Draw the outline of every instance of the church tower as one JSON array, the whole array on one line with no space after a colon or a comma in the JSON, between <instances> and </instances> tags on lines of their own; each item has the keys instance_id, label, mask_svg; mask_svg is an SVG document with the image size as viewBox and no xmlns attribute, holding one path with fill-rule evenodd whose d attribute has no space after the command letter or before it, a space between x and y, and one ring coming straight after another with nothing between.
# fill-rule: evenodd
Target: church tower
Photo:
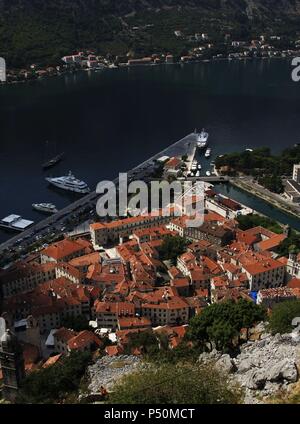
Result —
<instances>
[{"instance_id":1,"label":"church tower","mask_svg":"<svg viewBox=\"0 0 300 424\"><path fill-rule=\"evenodd\" d=\"M15 335L8 329L7 329L2 336L0 342L0 364L3 375L4 384L3 391L3 398L11 402L15 402L18 390L22 381L25 377L25 371L23 355L22 349Z\"/></svg>"}]
</instances>

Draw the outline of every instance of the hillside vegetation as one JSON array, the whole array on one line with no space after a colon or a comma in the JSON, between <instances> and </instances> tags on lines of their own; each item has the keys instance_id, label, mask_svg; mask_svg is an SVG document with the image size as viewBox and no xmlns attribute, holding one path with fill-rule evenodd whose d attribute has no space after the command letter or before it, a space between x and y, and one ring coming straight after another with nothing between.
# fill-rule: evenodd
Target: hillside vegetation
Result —
<instances>
[{"instance_id":1,"label":"hillside vegetation","mask_svg":"<svg viewBox=\"0 0 300 424\"><path fill-rule=\"evenodd\" d=\"M128 0L124 1L114 0L0 0L0 56L5 56L10 67L21 67L34 62L42 65L54 63L62 56L80 49L94 49L101 53L124 54L131 50L139 54L161 51L182 52L186 47L183 41L174 37L174 30L178 29L192 33L199 32L207 32L216 37L228 32L239 38L248 37L257 33L296 34L299 27L300 11L300 0ZM140 24L145 30L136 32L131 29Z\"/></svg>"}]
</instances>

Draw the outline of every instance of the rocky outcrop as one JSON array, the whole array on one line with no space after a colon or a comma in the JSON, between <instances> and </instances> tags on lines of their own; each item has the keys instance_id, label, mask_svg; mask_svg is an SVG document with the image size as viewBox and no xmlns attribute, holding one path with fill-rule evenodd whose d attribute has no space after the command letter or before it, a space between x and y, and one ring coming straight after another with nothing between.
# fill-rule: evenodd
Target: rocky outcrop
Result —
<instances>
[{"instance_id":1,"label":"rocky outcrop","mask_svg":"<svg viewBox=\"0 0 300 424\"><path fill-rule=\"evenodd\" d=\"M262 403L267 402L269 397L274 395L280 390L287 390L292 384L297 382L299 378L299 372L297 364L300 364L300 345L291 334L272 336L268 334L263 334L261 340L254 342L249 342L241 347L241 352L236 358L232 358L228 355L223 355L215 350L210 353L205 353L200 356L199 360L204 363L213 362L217 367L230 374L232 380L238 382L245 392L245 403Z\"/></svg>"},{"instance_id":2,"label":"rocky outcrop","mask_svg":"<svg viewBox=\"0 0 300 424\"><path fill-rule=\"evenodd\" d=\"M106 356L100 359L93 365L88 368L88 374L90 382L88 387L90 394L94 395L99 393L101 385L102 386L109 390L111 389L113 385L125 375L133 372L137 370L141 365L141 361L137 356L133 356L121 355L123 356L113 357Z\"/></svg>"}]
</instances>

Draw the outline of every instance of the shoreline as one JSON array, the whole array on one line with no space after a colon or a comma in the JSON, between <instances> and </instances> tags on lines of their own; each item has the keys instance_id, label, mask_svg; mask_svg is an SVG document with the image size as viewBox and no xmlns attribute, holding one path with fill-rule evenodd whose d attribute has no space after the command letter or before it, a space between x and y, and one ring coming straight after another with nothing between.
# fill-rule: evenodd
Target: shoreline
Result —
<instances>
[{"instance_id":1,"label":"shoreline","mask_svg":"<svg viewBox=\"0 0 300 424\"><path fill-rule=\"evenodd\" d=\"M100 69L94 69L84 68L80 69L64 70L53 74L49 74L44 76L39 76L34 78L12 81L0 82L0 88L13 85L23 84L36 82L42 80L46 80L49 78L55 78L60 77L64 75L69 75L81 72L92 72L90 73L101 72L110 70L114 71L122 69L128 69L150 67L167 66L190 65L210 63L219 62L223 62L225 61L235 63L244 61L248 61L250 62L258 60L259 61L288 60L298 56L292 56L286 57L258 57L250 58L252 57L229 58L214 58L197 60L193 60L184 62L164 63L157 63L134 65L129 65L127 64L114 67L105 66L104 68Z\"/></svg>"},{"instance_id":2,"label":"shoreline","mask_svg":"<svg viewBox=\"0 0 300 424\"><path fill-rule=\"evenodd\" d=\"M300 215L295 212L291 211L275 200L268 196L267 195L265 196L261 193L260 193L251 186L239 180L231 179L230 179L229 183L247 193L264 201L273 207L293 217L298 219L300 223ZM271 191L270 194L271 196Z\"/></svg>"}]
</instances>

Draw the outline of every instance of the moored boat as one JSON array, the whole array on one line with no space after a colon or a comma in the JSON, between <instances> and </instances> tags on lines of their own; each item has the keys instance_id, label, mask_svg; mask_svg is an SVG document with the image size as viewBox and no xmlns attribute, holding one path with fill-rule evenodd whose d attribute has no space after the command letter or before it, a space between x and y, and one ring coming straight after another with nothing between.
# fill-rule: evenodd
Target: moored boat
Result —
<instances>
[{"instance_id":1,"label":"moored boat","mask_svg":"<svg viewBox=\"0 0 300 424\"><path fill-rule=\"evenodd\" d=\"M205 153L205 157L207 158L210 158L211 154L211 148L208 148Z\"/></svg>"},{"instance_id":2,"label":"moored boat","mask_svg":"<svg viewBox=\"0 0 300 424\"><path fill-rule=\"evenodd\" d=\"M43 164L42 167L44 169L48 169L54 166L63 160L64 156L64 153L61 153Z\"/></svg>"},{"instance_id":3,"label":"moored boat","mask_svg":"<svg viewBox=\"0 0 300 424\"><path fill-rule=\"evenodd\" d=\"M54 213L58 212L58 211L55 205L51 203L35 203L33 204L32 205L33 209L34 209L40 212L50 213Z\"/></svg>"},{"instance_id":4,"label":"moored boat","mask_svg":"<svg viewBox=\"0 0 300 424\"><path fill-rule=\"evenodd\" d=\"M53 177L47 177L46 180L47 181L52 185L58 188L69 191L76 192L74 193L86 194L90 192L90 190L88 186L85 182L78 179L73 175L71 171L70 171L68 175L66 176L51 178Z\"/></svg>"}]
</instances>

